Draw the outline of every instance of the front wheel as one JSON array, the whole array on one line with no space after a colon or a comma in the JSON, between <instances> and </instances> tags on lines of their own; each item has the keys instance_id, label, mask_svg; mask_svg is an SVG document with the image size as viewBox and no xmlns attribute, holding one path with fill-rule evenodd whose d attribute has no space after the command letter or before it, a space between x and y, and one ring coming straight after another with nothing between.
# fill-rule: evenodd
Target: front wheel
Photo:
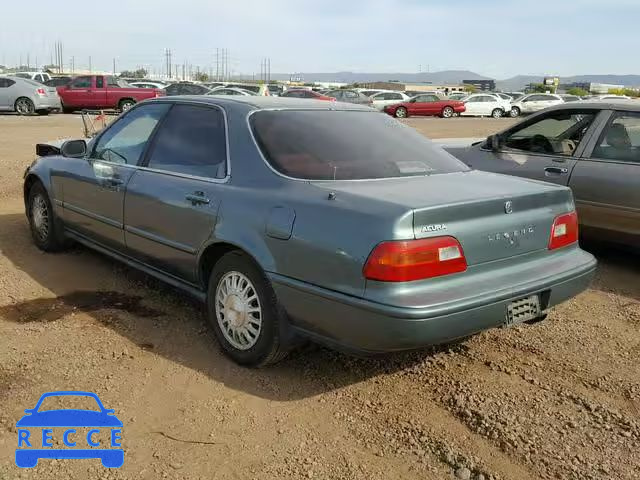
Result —
<instances>
[{"instance_id":1,"label":"front wheel","mask_svg":"<svg viewBox=\"0 0 640 480\"><path fill-rule=\"evenodd\" d=\"M407 118L408 114L407 109L404 107L400 107L396 109L395 113L395 117L398 118Z\"/></svg>"},{"instance_id":2,"label":"front wheel","mask_svg":"<svg viewBox=\"0 0 640 480\"><path fill-rule=\"evenodd\" d=\"M514 106L515 107L512 107L509 114L511 118L513 118L518 117L521 113L520 109L519 108Z\"/></svg>"},{"instance_id":3,"label":"front wheel","mask_svg":"<svg viewBox=\"0 0 640 480\"><path fill-rule=\"evenodd\" d=\"M268 279L252 259L242 252L234 251L226 254L216 263L210 277L207 295L207 307L208 319L225 354L237 363L244 366L257 367L275 363L285 357L288 351L286 347L286 324L284 311L279 305L274 291Z\"/></svg>"},{"instance_id":4,"label":"front wheel","mask_svg":"<svg viewBox=\"0 0 640 480\"><path fill-rule=\"evenodd\" d=\"M501 118L503 115L503 110L499 108L497 108L492 111L491 116L494 118Z\"/></svg>"},{"instance_id":5,"label":"front wheel","mask_svg":"<svg viewBox=\"0 0 640 480\"><path fill-rule=\"evenodd\" d=\"M41 183L37 182L29 189L28 204L28 216L30 228L33 240L37 247L42 250L48 252L58 251L67 246L58 221L55 216L52 206L47 193Z\"/></svg>"},{"instance_id":6,"label":"front wheel","mask_svg":"<svg viewBox=\"0 0 640 480\"><path fill-rule=\"evenodd\" d=\"M35 111L35 107L33 102L29 98L23 97L19 97L16 101L14 106L17 113L21 115L32 115Z\"/></svg>"},{"instance_id":7,"label":"front wheel","mask_svg":"<svg viewBox=\"0 0 640 480\"><path fill-rule=\"evenodd\" d=\"M453 108L451 107L445 107L442 111L442 117L445 118L451 118L454 116L455 112Z\"/></svg>"}]
</instances>

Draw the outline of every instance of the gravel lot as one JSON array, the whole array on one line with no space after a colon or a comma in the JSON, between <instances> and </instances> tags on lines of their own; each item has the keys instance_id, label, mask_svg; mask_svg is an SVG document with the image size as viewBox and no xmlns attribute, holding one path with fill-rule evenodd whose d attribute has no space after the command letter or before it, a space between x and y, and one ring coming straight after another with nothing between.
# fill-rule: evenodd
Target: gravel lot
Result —
<instances>
[{"instance_id":1,"label":"gravel lot","mask_svg":"<svg viewBox=\"0 0 640 480\"><path fill-rule=\"evenodd\" d=\"M75 115L24 118L0 114L0 400L0 479L24 478L131 479L271 479L278 478L355 479L640 479L640 257L598 246L599 272L591 290L551 312L547 321L531 326L489 331L457 345L420 352L367 359L356 359L313 346L304 347L279 365L261 370L240 369L222 356L204 322L199 306L170 288L79 246L57 256L42 254L32 245L23 212L21 175L34 156L35 142L80 135L82 121ZM12 463L17 437L15 423L43 392L63 389L95 391L124 423L125 465L119 470L104 469L97 460L42 460L34 470L20 470ZM406 122L431 137L481 137L508 125L511 119L410 119Z\"/></svg>"}]
</instances>

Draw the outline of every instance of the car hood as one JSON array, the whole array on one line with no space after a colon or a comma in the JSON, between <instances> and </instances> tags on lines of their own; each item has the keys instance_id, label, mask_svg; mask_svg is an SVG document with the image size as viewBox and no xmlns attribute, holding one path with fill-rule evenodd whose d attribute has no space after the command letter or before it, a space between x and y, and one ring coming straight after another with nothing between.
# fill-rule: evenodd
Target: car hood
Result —
<instances>
[{"instance_id":1,"label":"car hood","mask_svg":"<svg viewBox=\"0 0 640 480\"><path fill-rule=\"evenodd\" d=\"M311 184L338 194L343 193L374 200L384 199L386 202L412 209L449 204L456 204L481 200L486 198L511 197L557 190L563 188L552 184L475 170L469 171L425 176L407 177L365 181L315 181Z\"/></svg>"},{"instance_id":2,"label":"car hood","mask_svg":"<svg viewBox=\"0 0 640 480\"><path fill-rule=\"evenodd\" d=\"M116 416L94 411L84 410L50 410L52 411L41 412L25 415L16 424L17 427L122 427L122 423Z\"/></svg>"}]
</instances>

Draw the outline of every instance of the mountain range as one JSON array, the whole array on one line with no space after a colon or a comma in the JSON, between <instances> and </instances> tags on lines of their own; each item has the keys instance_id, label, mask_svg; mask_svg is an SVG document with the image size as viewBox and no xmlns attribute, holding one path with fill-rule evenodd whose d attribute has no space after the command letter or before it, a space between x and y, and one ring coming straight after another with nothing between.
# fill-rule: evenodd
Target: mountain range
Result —
<instances>
[{"instance_id":1,"label":"mountain range","mask_svg":"<svg viewBox=\"0 0 640 480\"><path fill-rule=\"evenodd\" d=\"M404 83L431 83L435 85L442 84L460 84L464 80L478 80L491 78L468 70L448 70L436 72L406 73L369 73L347 72L321 73L271 74L271 78L275 80L288 80L292 77L298 77L305 82L329 82L352 83L362 83L380 81L396 81ZM602 83L629 86L640 86L640 75L589 74L565 77L561 77L561 83L585 82L590 83ZM505 91L516 91L521 90L530 83L542 83L543 75L519 75L511 78L496 81L496 88Z\"/></svg>"}]
</instances>

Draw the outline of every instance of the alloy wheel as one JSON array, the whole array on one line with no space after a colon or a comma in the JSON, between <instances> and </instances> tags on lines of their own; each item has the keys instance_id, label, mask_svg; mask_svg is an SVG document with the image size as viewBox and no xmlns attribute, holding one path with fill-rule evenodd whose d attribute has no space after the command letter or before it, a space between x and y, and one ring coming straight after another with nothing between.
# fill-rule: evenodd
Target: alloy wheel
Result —
<instances>
[{"instance_id":1,"label":"alloy wheel","mask_svg":"<svg viewBox=\"0 0 640 480\"><path fill-rule=\"evenodd\" d=\"M217 286L215 296L215 311L218 323L225 338L234 348L241 350L247 350L253 347L258 340L262 326L262 309L256 289L248 277L237 271L232 271L225 274L220 280Z\"/></svg>"},{"instance_id":2,"label":"alloy wheel","mask_svg":"<svg viewBox=\"0 0 640 480\"><path fill-rule=\"evenodd\" d=\"M46 242L49 234L49 210L46 202L42 195L38 194L33 199L31 207L31 213L32 225L35 233L42 242Z\"/></svg>"}]
</instances>

